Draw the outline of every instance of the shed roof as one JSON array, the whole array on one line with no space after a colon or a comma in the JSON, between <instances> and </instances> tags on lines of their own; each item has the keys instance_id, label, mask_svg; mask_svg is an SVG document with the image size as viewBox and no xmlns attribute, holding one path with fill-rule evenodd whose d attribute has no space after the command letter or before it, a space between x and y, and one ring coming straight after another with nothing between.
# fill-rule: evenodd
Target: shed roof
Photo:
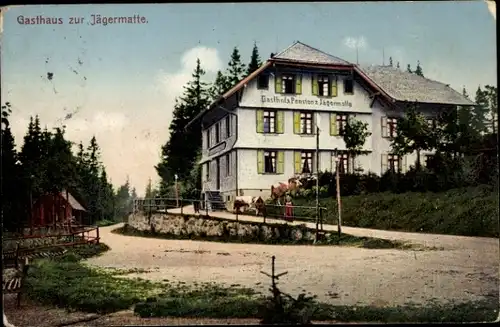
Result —
<instances>
[{"instance_id":1,"label":"shed roof","mask_svg":"<svg viewBox=\"0 0 500 327\"><path fill-rule=\"evenodd\" d=\"M60 194L63 198L67 200L70 205L74 210L85 211L86 211L84 207L70 194L72 193L66 193L66 190L62 190L60 193ZM66 196L67 194L68 196L68 197Z\"/></svg>"}]
</instances>

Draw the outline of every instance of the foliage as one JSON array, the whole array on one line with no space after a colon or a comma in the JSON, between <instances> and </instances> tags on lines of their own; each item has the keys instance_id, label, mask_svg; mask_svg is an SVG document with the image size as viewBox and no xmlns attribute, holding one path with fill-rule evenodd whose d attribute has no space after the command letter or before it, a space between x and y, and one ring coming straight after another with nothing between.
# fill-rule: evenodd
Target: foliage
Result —
<instances>
[{"instance_id":1,"label":"foliage","mask_svg":"<svg viewBox=\"0 0 500 327\"><path fill-rule=\"evenodd\" d=\"M355 155L360 153L365 143L367 137L371 136L371 132L368 132L368 123L365 123L359 120L357 120L351 117L346 125L345 131L343 135L343 139L345 143L346 148L348 149L351 154Z\"/></svg>"},{"instance_id":2,"label":"foliage","mask_svg":"<svg viewBox=\"0 0 500 327\"><path fill-rule=\"evenodd\" d=\"M241 56L237 47L234 47L231 55L230 60L228 63L227 75L228 77L228 82L230 86L231 87L235 86L241 79L243 79L245 72L245 66L241 61Z\"/></svg>"},{"instance_id":3,"label":"foliage","mask_svg":"<svg viewBox=\"0 0 500 327\"><path fill-rule=\"evenodd\" d=\"M420 64L420 61L417 61L417 65L415 71L413 73L419 76L424 77L423 70Z\"/></svg>"},{"instance_id":4,"label":"foliage","mask_svg":"<svg viewBox=\"0 0 500 327\"><path fill-rule=\"evenodd\" d=\"M411 232L419 232L471 236L499 237L498 210L498 189L492 186L482 185L483 186L455 189L440 193L429 192L425 193L408 192L400 194L387 193L379 193L351 196L343 196L342 201L342 223L347 226ZM325 223L337 224L337 203L335 198L329 197L320 200L320 205L327 208L323 216ZM315 203L313 199L300 197L300 195L293 200L295 206L311 206ZM301 215L315 216L315 209L311 208L308 212L303 211Z\"/></svg>"},{"instance_id":5,"label":"foliage","mask_svg":"<svg viewBox=\"0 0 500 327\"><path fill-rule=\"evenodd\" d=\"M74 154L72 150L73 143L66 139L64 127L58 127L50 131L46 127L42 130L39 116L31 117L27 129L20 152L16 151L14 138L10 129L9 117L12 111L11 103L6 103L2 107L2 173L3 223L5 231L17 229L30 222L30 209L40 196L48 194L56 194L65 190L72 194L87 210L83 223L89 224L101 220L115 220L117 216L122 216L126 213L115 208L116 201L114 189L109 181L106 170L100 160L100 150L96 138L92 137L87 148L80 141ZM127 189L119 194L118 201L130 211L132 206L127 183Z\"/></svg>"},{"instance_id":6,"label":"foliage","mask_svg":"<svg viewBox=\"0 0 500 327\"><path fill-rule=\"evenodd\" d=\"M417 111L417 104L411 104L405 111L405 116L398 120L396 131L396 136L392 139L391 146L394 153L402 156L416 152L417 154L417 159L416 168L419 169L421 165L420 156L421 151L425 150L429 150L436 147L436 138L434 130L427 122L424 116Z\"/></svg>"},{"instance_id":7,"label":"foliage","mask_svg":"<svg viewBox=\"0 0 500 327\"><path fill-rule=\"evenodd\" d=\"M296 299L280 290L277 286L277 281L280 275L286 274L287 272L275 275L275 258L273 255L272 260L272 275L264 273L270 277L272 281L270 290L271 294L261 308L260 313L262 317L261 324L290 324L294 325L298 324L303 325L310 325L312 317L317 308L314 306L316 296L308 296L304 293L299 294L298 298Z\"/></svg>"},{"instance_id":8,"label":"foliage","mask_svg":"<svg viewBox=\"0 0 500 327\"><path fill-rule=\"evenodd\" d=\"M209 99L208 88L205 82L201 81L206 72L202 69L200 60L198 58L196 67L192 75L193 79L188 84L185 88L183 96L176 100L172 121L170 125L170 137L168 141L162 148L162 159L156 168L161 180L160 183L160 189L165 189L174 184L176 174L179 180L183 180L189 176L191 171L197 164L195 160L201 147L201 124L195 124L186 130L185 126L209 105Z\"/></svg>"},{"instance_id":9,"label":"foliage","mask_svg":"<svg viewBox=\"0 0 500 327\"><path fill-rule=\"evenodd\" d=\"M262 64L259 53L258 48L256 42L254 42L254 46L253 47L250 61L247 68L246 73L247 76L258 69Z\"/></svg>"}]
</instances>

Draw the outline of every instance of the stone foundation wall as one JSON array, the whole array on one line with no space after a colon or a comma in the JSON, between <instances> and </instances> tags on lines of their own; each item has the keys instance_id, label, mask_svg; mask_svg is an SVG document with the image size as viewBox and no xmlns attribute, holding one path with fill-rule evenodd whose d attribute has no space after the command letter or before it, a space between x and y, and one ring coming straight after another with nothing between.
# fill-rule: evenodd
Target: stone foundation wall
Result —
<instances>
[{"instance_id":1,"label":"stone foundation wall","mask_svg":"<svg viewBox=\"0 0 500 327\"><path fill-rule=\"evenodd\" d=\"M137 213L137 214L129 216L128 225L137 230L144 232L151 232L189 238L201 238L205 237L218 238L225 238L268 241L279 240L288 240L292 242L312 242L315 237L315 230L308 228L302 225L270 224L251 222L238 222L216 218L207 218L199 216L180 215L164 213L157 213L152 215L150 220L144 215Z\"/></svg>"}]
</instances>

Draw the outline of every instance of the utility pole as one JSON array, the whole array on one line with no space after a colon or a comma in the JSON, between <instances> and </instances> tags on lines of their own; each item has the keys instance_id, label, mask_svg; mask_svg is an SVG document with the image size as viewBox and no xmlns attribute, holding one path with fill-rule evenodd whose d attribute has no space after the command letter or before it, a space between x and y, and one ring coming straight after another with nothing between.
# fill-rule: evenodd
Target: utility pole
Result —
<instances>
[{"instance_id":1,"label":"utility pole","mask_svg":"<svg viewBox=\"0 0 500 327\"><path fill-rule=\"evenodd\" d=\"M319 216L319 166L320 159L319 154L319 140L320 130L318 124L318 119L316 119L316 172L316 231L315 242L319 241L318 240Z\"/></svg>"},{"instance_id":2,"label":"utility pole","mask_svg":"<svg viewBox=\"0 0 500 327\"><path fill-rule=\"evenodd\" d=\"M336 171L336 190L338 209L338 230L339 242L340 240L342 223L341 214L341 204L340 185L339 162L338 153L337 149L335 149L335 153Z\"/></svg>"}]
</instances>

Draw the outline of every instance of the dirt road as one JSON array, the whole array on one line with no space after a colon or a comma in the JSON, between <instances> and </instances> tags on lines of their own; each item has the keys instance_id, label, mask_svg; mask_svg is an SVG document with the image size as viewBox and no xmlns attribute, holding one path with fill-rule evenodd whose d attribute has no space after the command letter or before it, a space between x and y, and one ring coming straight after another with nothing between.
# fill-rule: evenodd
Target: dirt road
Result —
<instances>
[{"instance_id":1,"label":"dirt road","mask_svg":"<svg viewBox=\"0 0 500 327\"><path fill-rule=\"evenodd\" d=\"M93 258L88 261L92 265L125 269L133 268L151 270L147 273L132 274L127 276L160 281L166 279L170 281L199 282L214 282L228 285L236 284L267 292L270 280L259 271L270 271L271 256L276 255L277 272L288 271L288 275L283 277L280 284L284 291L295 294L305 290L317 295L319 300L335 304L395 305L409 303L426 303L433 300L444 302L452 300L463 301L479 299L492 294L498 294L499 287L498 274L499 248L498 239L469 238L459 237L443 236L444 242L439 242L440 237L435 235L418 234L424 243L432 242L443 246L444 250L424 251L398 250L375 250L356 248L328 246L288 246L220 243L210 242L168 240L123 236L110 232L121 225L101 228L102 241L110 246L111 250L99 257ZM411 234L376 230L386 238L411 238Z\"/></svg>"}]
</instances>

